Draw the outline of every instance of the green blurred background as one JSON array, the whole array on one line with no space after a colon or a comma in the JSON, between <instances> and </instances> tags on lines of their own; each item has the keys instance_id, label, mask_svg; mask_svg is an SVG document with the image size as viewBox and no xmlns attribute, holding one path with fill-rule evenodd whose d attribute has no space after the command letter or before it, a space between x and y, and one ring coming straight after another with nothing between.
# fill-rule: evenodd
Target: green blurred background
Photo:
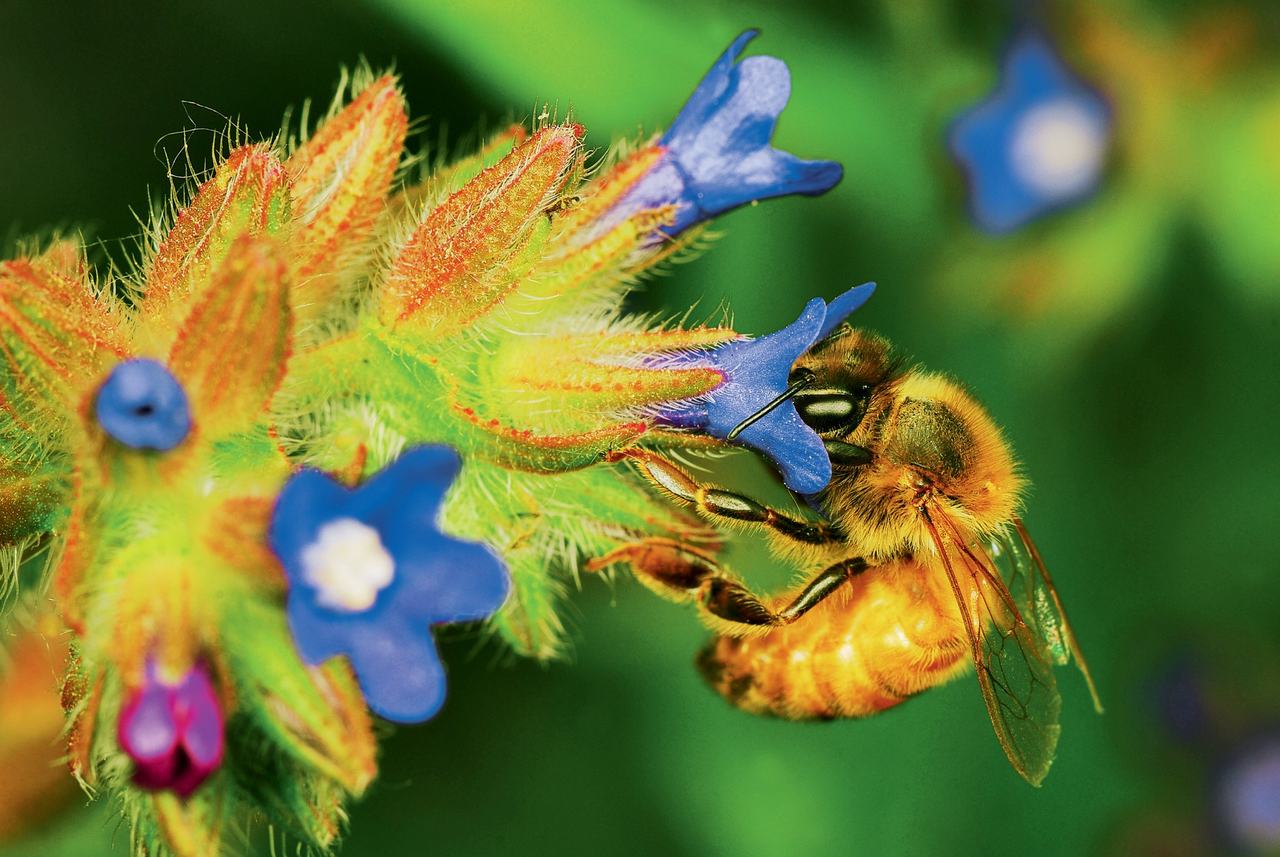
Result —
<instances>
[{"instance_id":1,"label":"green blurred background","mask_svg":"<svg viewBox=\"0 0 1280 857\"><path fill-rule=\"evenodd\" d=\"M808 726L748 718L703 688L690 662L704 635L689 611L657 600L632 582L584 581L568 609L576 640L572 662L543 666L517 661L477 636L448 642L452 701L431 725L387 734L381 780L355 808L343 854L1012 855L1146 854L1134 843L1184 825L1199 836L1209 764L1162 738L1149 687L1174 653L1191 647L1217 678L1216 704L1240 730L1275 721L1280 705L1273 666L1280 655L1280 446L1280 18L1273 3L1126 2L1038 7L1068 61L1113 102L1117 138L1101 193L1083 205L996 240L974 230L966 216L964 183L943 145L947 121L990 91L1002 46L1018 20L1013 3L918 0L760 4L699 0L440 3L416 0L282 4L243 1L67 5L0 0L0 240L77 228L104 242L101 263L138 229L132 214L169 193L165 164L187 146L200 169L231 116L258 138L274 134L286 107L329 100L340 66L362 59L401 73L422 148L455 152L482 130L550 108L587 124L591 145L662 128L723 46L748 25L764 29L751 51L784 57L792 68L794 93L775 140L783 149L844 162L846 180L822 199L786 199L728 215L710 253L647 285L637 309L732 308L741 331L771 331L812 297L874 278L882 288L855 320L888 335L904 351L967 382L1006 428L1034 483L1026 518L1054 572L1097 675L1108 713L1096 718L1079 677L1063 672L1063 735L1055 768L1038 791L1013 774L995 742L974 680L960 680L873 720ZM74 798L72 809L0 848L4 857L127 854L127 833L106 807ZM729 559L761 587L787 579L748 538ZM718 476L758 494L772 491L760 466L735 457ZM248 831L245 850L267 854L266 831Z\"/></svg>"}]
</instances>

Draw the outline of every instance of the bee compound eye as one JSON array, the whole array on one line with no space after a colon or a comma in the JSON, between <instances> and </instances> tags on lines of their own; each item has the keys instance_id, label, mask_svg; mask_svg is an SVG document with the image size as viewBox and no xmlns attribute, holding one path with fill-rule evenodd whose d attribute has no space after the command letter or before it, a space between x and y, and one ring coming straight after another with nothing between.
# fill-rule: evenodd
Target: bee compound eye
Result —
<instances>
[{"instance_id":1,"label":"bee compound eye","mask_svg":"<svg viewBox=\"0 0 1280 857\"><path fill-rule=\"evenodd\" d=\"M861 421L867 409L872 389L864 384L852 389L818 389L801 391L795 398L795 405L802 420L818 433L855 428Z\"/></svg>"}]
</instances>

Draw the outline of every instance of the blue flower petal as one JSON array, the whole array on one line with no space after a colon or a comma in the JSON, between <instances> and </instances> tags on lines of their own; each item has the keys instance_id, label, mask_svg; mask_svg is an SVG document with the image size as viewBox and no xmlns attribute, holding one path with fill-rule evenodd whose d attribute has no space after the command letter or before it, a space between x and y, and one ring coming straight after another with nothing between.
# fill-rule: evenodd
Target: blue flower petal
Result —
<instances>
[{"instance_id":1,"label":"blue flower petal","mask_svg":"<svg viewBox=\"0 0 1280 857\"><path fill-rule=\"evenodd\" d=\"M326 608L317 603L315 593L298 578L291 577L286 609L291 634L302 660L311 665L319 665L330 658L346 653L350 649L352 633L369 618L365 616L358 618Z\"/></svg>"},{"instance_id":2,"label":"blue flower petal","mask_svg":"<svg viewBox=\"0 0 1280 857\"><path fill-rule=\"evenodd\" d=\"M816 340L826 315L826 303L820 298L814 298L806 306L795 322L771 334L755 339L735 341L719 347L712 352L713 362L732 380L710 394L708 430L716 436L724 437L748 415L777 396L786 387L793 364Z\"/></svg>"},{"instance_id":3,"label":"blue flower petal","mask_svg":"<svg viewBox=\"0 0 1280 857\"><path fill-rule=\"evenodd\" d=\"M1110 133L1110 114L1104 99L1074 77L1044 38L1029 29L1014 39L1003 65L999 87L990 97L956 120L949 133L951 151L969 175L972 214L980 227L995 234L1011 231L1038 217L1089 196L1097 186Z\"/></svg>"},{"instance_id":4,"label":"blue flower petal","mask_svg":"<svg viewBox=\"0 0 1280 857\"><path fill-rule=\"evenodd\" d=\"M787 388L794 362L868 300L876 288L873 282L851 288L828 304L818 297L809 302L795 323L762 338L737 340L700 355L677 358L676 364L695 363L714 366L724 372L727 381L701 400L673 403L663 408L657 419L668 425L699 430L726 440L733 429L780 396ZM786 401L742 430L734 440L759 451L774 462L788 488L800 494L813 494L825 488L831 477L831 465L821 437L801 419L792 402Z\"/></svg>"},{"instance_id":5,"label":"blue flower petal","mask_svg":"<svg viewBox=\"0 0 1280 857\"><path fill-rule=\"evenodd\" d=\"M694 225L749 202L792 194L817 195L825 192L842 180L843 168L833 161L806 161L769 145L778 120L790 97L790 74L782 60L767 56L754 56L737 63L738 56L757 32L752 29L739 36L709 70L659 143L667 150L657 165L647 173L597 226L597 232L636 210L678 204L675 221L663 230L672 236Z\"/></svg>"},{"instance_id":6,"label":"blue flower petal","mask_svg":"<svg viewBox=\"0 0 1280 857\"><path fill-rule=\"evenodd\" d=\"M664 138L664 143L681 129L695 127L705 121L730 85L732 69L737 58L745 48L760 32L756 29L749 29L740 34L707 72L678 114Z\"/></svg>"},{"instance_id":7,"label":"blue flower petal","mask_svg":"<svg viewBox=\"0 0 1280 857\"><path fill-rule=\"evenodd\" d=\"M191 418L187 396L181 385L164 365L154 360L142 358L126 361L116 366L98 391L95 404L96 417L105 432L117 441L132 448L165 451L175 448L187 437L191 428Z\"/></svg>"},{"instance_id":8,"label":"blue flower petal","mask_svg":"<svg viewBox=\"0 0 1280 857\"><path fill-rule=\"evenodd\" d=\"M344 510L352 492L327 474L313 469L303 469L291 478L278 495L268 534L270 547L279 559L291 579L301 579L301 552L316 539L318 531L326 522L342 515L335 514L335 510Z\"/></svg>"},{"instance_id":9,"label":"blue flower petal","mask_svg":"<svg viewBox=\"0 0 1280 857\"><path fill-rule=\"evenodd\" d=\"M299 655L313 665L343 653L351 658L370 708L384 718L413 723L428 718L437 711L444 697L444 674L430 637L431 624L482 619L500 608L510 582L504 563L484 546L451 538L440 532L437 521L444 496L461 468L458 454L447 447L420 447L410 450L355 491L348 489L319 471L303 470L293 477L278 496L268 538L289 579L288 619ZM320 602L320 594L306 578L302 557L327 524L348 517L376 530L381 547L391 556L395 574L366 609L340 609Z\"/></svg>"},{"instance_id":10,"label":"blue flower petal","mask_svg":"<svg viewBox=\"0 0 1280 857\"><path fill-rule=\"evenodd\" d=\"M817 341L826 315L826 304L820 297L808 303L798 319L783 329L759 339L729 343L713 351L714 361L731 380L709 396L707 432L723 439L739 424L786 389L793 363ZM750 425L737 436L738 441L762 452L775 462L787 487L801 493L814 493L826 485L831 475L831 465L820 438L801 421L793 404L787 401Z\"/></svg>"},{"instance_id":11,"label":"blue flower petal","mask_svg":"<svg viewBox=\"0 0 1280 857\"><path fill-rule=\"evenodd\" d=\"M396 556L401 577L399 590L394 595L399 613L427 624L472 621L489 617L501 607L508 593L510 582L504 563L484 545L442 539L429 543L425 539L409 545L394 539L387 544Z\"/></svg>"},{"instance_id":12,"label":"blue flower petal","mask_svg":"<svg viewBox=\"0 0 1280 857\"><path fill-rule=\"evenodd\" d=\"M850 316L855 311L868 301L874 292L876 287L875 282L869 282L850 289L827 304L826 316L822 327L817 337L817 341L824 339Z\"/></svg>"},{"instance_id":13,"label":"blue flower petal","mask_svg":"<svg viewBox=\"0 0 1280 857\"><path fill-rule=\"evenodd\" d=\"M446 492L461 470L461 460L453 449L443 446L419 446L406 451L394 463L373 476L353 494L347 509L348 514L387 534L407 533L418 534L437 531L436 521Z\"/></svg>"},{"instance_id":14,"label":"blue flower petal","mask_svg":"<svg viewBox=\"0 0 1280 857\"><path fill-rule=\"evenodd\" d=\"M395 621L377 624L365 624L352 636L350 658L364 697L371 710L380 717L397 723L418 723L432 718L443 705L446 691L445 672L430 634L424 631L416 632Z\"/></svg>"}]
</instances>

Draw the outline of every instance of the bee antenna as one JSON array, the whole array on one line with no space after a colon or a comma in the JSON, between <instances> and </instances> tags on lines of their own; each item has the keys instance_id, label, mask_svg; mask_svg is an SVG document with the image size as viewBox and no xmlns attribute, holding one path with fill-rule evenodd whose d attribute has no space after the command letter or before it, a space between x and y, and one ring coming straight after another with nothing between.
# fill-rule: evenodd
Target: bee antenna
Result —
<instances>
[{"instance_id":1,"label":"bee antenna","mask_svg":"<svg viewBox=\"0 0 1280 857\"><path fill-rule=\"evenodd\" d=\"M815 376L811 370L801 369L797 371L800 376L787 387L781 394L747 417L734 427L726 436L726 440L731 441L735 440L743 431L787 401L813 382Z\"/></svg>"}]
</instances>

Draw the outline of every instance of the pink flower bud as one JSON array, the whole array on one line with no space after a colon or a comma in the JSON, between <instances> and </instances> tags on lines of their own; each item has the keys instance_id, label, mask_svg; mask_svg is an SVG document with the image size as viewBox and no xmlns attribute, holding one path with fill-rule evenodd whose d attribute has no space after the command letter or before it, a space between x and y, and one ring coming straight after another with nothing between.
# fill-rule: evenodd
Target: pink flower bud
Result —
<instances>
[{"instance_id":1,"label":"pink flower bud","mask_svg":"<svg viewBox=\"0 0 1280 857\"><path fill-rule=\"evenodd\" d=\"M224 750L223 715L208 673L202 665L195 665L178 684L168 684L158 674L154 663L148 663L145 685L130 696L119 719L118 739L121 746L135 763L133 783L146 790L171 790L184 798L189 797L221 764Z\"/></svg>"}]
</instances>

